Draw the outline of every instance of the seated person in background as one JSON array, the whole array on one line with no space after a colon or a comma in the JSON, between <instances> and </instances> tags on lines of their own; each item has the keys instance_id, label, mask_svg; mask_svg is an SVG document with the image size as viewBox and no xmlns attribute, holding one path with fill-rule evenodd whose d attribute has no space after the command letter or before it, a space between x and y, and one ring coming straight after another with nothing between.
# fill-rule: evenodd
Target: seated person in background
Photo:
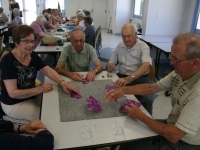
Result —
<instances>
[{"instance_id":1,"label":"seated person in background","mask_svg":"<svg viewBox=\"0 0 200 150\"><path fill-rule=\"evenodd\" d=\"M85 31L84 29L85 37L85 43L89 44L94 47L95 38L96 32L94 28L94 26L92 26L92 22L93 22L92 18L88 16L87 16L85 17L84 18L84 24L86 27Z\"/></svg>"},{"instance_id":2,"label":"seated person in background","mask_svg":"<svg viewBox=\"0 0 200 150\"><path fill-rule=\"evenodd\" d=\"M13 123L8 121L0 120L0 146L2 150L20 150L25 149L30 150L53 150L54 144L54 138L52 134L48 131L46 127L42 122L37 119L30 122L27 125L13 126ZM34 137L22 135L19 134L21 133L33 134L35 135Z\"/></svg>"},{"instance_id":3,"label":"seated person in background","mask_svg":"<svg viewBox=\"0 0 200 150\"><path fill-rule=\"evenodd\" d=\"M84 31L86 27L84 24L84 20L85 14L83 12L79 12L77 15L78 23L77 21L76 28L79 28L83 30Z\"/></svg>"},{"instance_id":4,"label":"seated person in background","mask_svg":"<svg viewBox=\"0 0 200 150\"><path fill-rule=\"evenodd\" d=\"M127 113L130 118L139 120L148 126L153 130L160 135L160 139L148 139L140 141L137 141L121 145L120 150L200 150L200 83L200 37L197 35L189 33L176 36L173 40L173 43L171 47L171 57L170 64L173 65L175 70L168 75L164 78L160 80L156 83L150 84L143 84L132 86L123 87L109 91L104 97L104 99L108 98L109 102L116 102L118 98L126 94L143 95L151 94L159 92L164 90L171 91L171 99L172 109L166 120L155 120L150 118L146 115L138 108L134 104L130 107L126 107Z\"/></svg>"},{"instance_id":5,"label":"seated person in background","mask_svg":"<svg viewBox=\"0 0 200 150\"><path fill-rule=\"evenodd\" d=\"M48 83L45 83L40 86L35 87L35 80L37 75L37 71L39 71L52 80L62 86L64 91L69 94L70 89L78 93L78 90L72 85L63 80L57 72L52 69L44 63L41 59L34 51L34 45L36 38L33 28L26 25L22 25L18 27L13 31L13 41L15 45L15 49L10 52L3 57L1 61L0 67L2 72L1 77L2 81L1 101L1 105L3 110L9 117L18 119L33 120L39 118L40 110L40 100L37 100L36 97L39 94L48 92L52 90L52 84Z\"/></svg>"},{"instance_id":6,"label":"seated person in background","mask_svg":"<svg viewBox=\"0 0 200 150\"><path fill-rule=\"evenodd\" d=\"M44 28L45 22L46 24L46 19L43 15L39 15L36 19L36 21L33 21L30 26L34 29L35 34L37 38L35 42L35 44L34 49L35 49L42 39L46 34L45 32L46 32Z\"/></svg>"},{"instance_id":7,"label":"seated person in background","mask_svg":"<svg viewBox=\"0 0 200 150\"><path fill-rule=\"evenodd\" d=\"M114 82L116 83L114 83L116 87L121 87L127 85L129 86L144 83L149 83L149 79L148 74L150 67L151 61L149 48L147 44L137 39L136 32L137 31L132 24L126 24L122 27L121 31L123 42L119 43L111 57L109 62L107 65L107 70L110 72L115 71L115 66L119 65L119 73L117 73L119 79ZM146 96L142 96L136 95L136 97L142 104L147 110L151 115L152 113L152 101Z\"/></svg>"},{"instance_id":8,"label":"seated person in background","mask_svg":"<svg viewBox=\"0 0 200 150\"><path fill-rule=\"evenodd\" d=\"M56 9L53 9L52 16L52 20L53 18L54 25L59 25L59 23L65 22L62 20L63 19L59 17L58 12Z\"/></svg>"},{"instance_id":9,"label":"seated person in background","mask_svg":"<svg viewBox=\"0 0 200 150\"><path fill-rule=\"evenodd\" d=\"M8 22L9 19L3 11L4 10L1 6L0 9L0 15L2 19L4 22Z\"/></svg>"},{"instance_id":10,"label":"seated person in background","mask_svg":"<svg viewBox=\"0 0 200 150\"><path fill-rule=\"evenodd\" d=\"M9 37L13 35L12 34L13 29L14 29L18 26L23 24L21 19L20 16L20 10L18 8L14 8L13 11L14 18L11 23L9 27L8 26L8 31L3 32L4 38L3 42L6 46L8 50L9 48Z\"/></svg>"},{"instance_id":11,"label":"seated person in background","mask_svg":"<svg viewBox=\"0 0 200 150\"><path fill-rule=\"evenodd\" d=\"M57 25L53 25L51 20L50 19L50 14L46 13L45 12L44 16L46 19L47 20L45 24L44 25L44 29L45 27L46 31L50 31L50 29L56 29L60 26L56 24Z\"/></svg>"},{"instance_id":12,"label":"seated person in background","mask_svg":"<svg viewBox=\"0 0 200 150\"><path fill-rule=\"evenodd\" d=\"M86 76L86 78L90 81L94 80L95 77L97 73L100 73L103 69L102 65L96 54L96 53L93 48L93 47L85 43L85 37L84 33L81 29L77 28L77 29L72 30L70 34L70 38L71 44L65 47L64 48L62 51L56 67L55 69L59 74L64 75L74 80L78 81L82 81L82 75L76 72L82 72L89 71ZM90 61L91 61L95 64L96 68L90 71L89 72L90 65ZM66 65L66 69L65 71L65 67Z\"/></svg>"},{"instance_id":13,"label":"seated person in background","mask_svg":"<svg viewBox=\"0 0 200 150\"><path fill-rule=\"evenodd\" d=\"M80 11L81 12L83 11L80 9L78 9L76 13L76 16L71 16L70 19L73 20L77 20L77 15Z\"/></svg>"}]
</instances>

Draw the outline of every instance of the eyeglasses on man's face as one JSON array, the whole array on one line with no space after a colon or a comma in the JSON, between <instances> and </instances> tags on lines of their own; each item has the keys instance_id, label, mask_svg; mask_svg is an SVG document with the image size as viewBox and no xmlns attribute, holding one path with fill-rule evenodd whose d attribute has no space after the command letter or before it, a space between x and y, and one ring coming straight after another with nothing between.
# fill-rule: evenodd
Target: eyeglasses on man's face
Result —
<instances>
[{"instance_id":1,"label":"eyeglasses on man's face","mask_svg":"<svg viewBox=\"0 0 200 150\"><path fill-rule=\"evenodd\" d=\"M20 42L22 42L28 45L31 44L35 45L33 44L35 44L35 40L20 40Z\"/></svg>"},{"instance_id":2,"label":"eyeglasses on man's face","mask_svg":"<svg viewBox=\"0 0 200 150\"><path fill-rule=\"evenodd\" d=\"M169 56L169 57L171 60L172 61L175 63L179 63L184 61L193 59L195 58L190 58L182 60L179 60L172 56L171 55L170 53Z\"/></svg>"}]
</instances>

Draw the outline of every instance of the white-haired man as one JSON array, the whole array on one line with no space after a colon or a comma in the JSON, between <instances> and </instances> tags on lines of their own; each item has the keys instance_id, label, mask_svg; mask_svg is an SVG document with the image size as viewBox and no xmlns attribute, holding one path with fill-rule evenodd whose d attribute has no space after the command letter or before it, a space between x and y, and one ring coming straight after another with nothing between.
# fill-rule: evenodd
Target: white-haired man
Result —
<instances>
[{"instance_id":1,"label":"white-haired man","mask_svg":"<svg viewBox=\"0 0 200 150\"><path fill-rule=\"evenodd\" d=\"M39 43L44 36L45 36L45 32L44 25L46 23L46 19L43 15L39 15L36 19L36 21L33 21L30 26L34 29L36 37L37 37L37 39L35 43L35 49Z\"/></svg>"},{"instance_id":2,"label":"white-haired man","mask_svg":"<svg viewBox=\"0 0 200 150\"><path fill-rule=\"evenodd\" d=\"M77 13L77 15L78 22L77 23L77 27L82 29L83 31L87 28L86 27L84 23L84 19L85 15L84 12L81 12Z\"/></svg>"}]
</instances>

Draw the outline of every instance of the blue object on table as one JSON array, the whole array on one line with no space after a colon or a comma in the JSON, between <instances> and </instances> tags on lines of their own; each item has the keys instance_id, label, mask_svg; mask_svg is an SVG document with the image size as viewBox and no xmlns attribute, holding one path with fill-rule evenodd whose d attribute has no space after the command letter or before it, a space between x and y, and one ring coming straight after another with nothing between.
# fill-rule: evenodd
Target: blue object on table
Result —
<instances>
[{"instance_id":1,"label":"blue object on table","mask_svg":"<svg viewBox=\"0 0 200 150\"><path fill-rule=\"evenodd\" d=\"M73 28L74 30L74 26L68 26L68 29L72 30Z\"/></svg>"}]
</instances>

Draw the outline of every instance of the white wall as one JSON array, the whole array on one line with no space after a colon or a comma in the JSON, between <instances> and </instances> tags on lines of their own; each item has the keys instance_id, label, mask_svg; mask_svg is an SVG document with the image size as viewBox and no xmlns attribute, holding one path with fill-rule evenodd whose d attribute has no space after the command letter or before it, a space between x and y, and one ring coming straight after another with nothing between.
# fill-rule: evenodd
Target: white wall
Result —
<instances>
[{"instance_id":1,"label":"white wall","mask_svg":"<svg viewBox=\"0 0 200 150\"><path fill-rule=\"evenodd\" d=\"M169 35L174 36L180 33L180 29L181 23L184 0L149 0L147 12L146 24L145 33L143 34L148 35ZM160 19L157 19L156 16L159 12L160 16Z\"/></svg>"},{"instance_id":2,"label":"white wall","mask_svg":"<svg viewBox=\"0 0 200 150\"><path fill-rule=\"evenodd\" d=\"M186 3L184 11L184 15L183 24L181 32L183 33L190 32L192 24L194 13L195 6L196 2L196 0L186 0Z\"/></svg>"},{"instance_id":3,"label":"white wall","mask_svg":"<svg viewBox=\"0 0 200 150\"><path fill-rule=\"evenodd\" d=\"M121 33L121 28L124 24L129 23L130 16L132 8L132 0L126 0L126 2L123 0L117 0L117 4L116 19L116 26L115 30L117 30L114 32L119 33Z\"/></svg>"}]
</instances>

